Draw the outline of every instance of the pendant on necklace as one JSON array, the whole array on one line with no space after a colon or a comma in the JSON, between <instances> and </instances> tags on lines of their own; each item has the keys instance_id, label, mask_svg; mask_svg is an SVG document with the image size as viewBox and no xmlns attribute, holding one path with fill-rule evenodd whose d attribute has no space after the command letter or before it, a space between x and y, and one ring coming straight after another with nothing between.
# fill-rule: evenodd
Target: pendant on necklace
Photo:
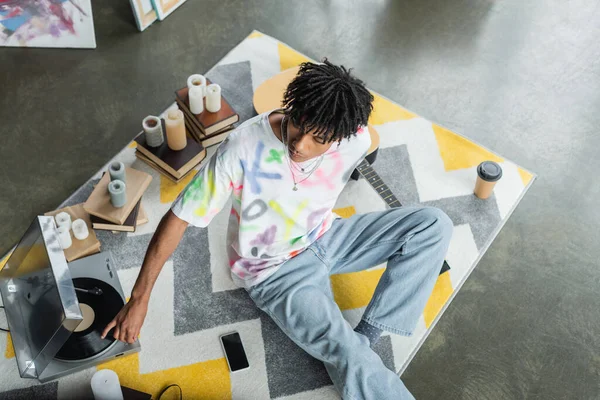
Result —
<instances>
[{"instance_id":1,"label":"pendant on necklace","mask_svg":"<svg viewBox=\"0 0 600 400\"><path fill-rule=\"evenodd\" d=\"M303 168L301 168L301 171L304 172L306 170Z\"/></svg>"},{"instance_id":2,"label":"pendant on necklace","mask_svg":"<svg viewBox=\"0 0 600 400\"><path fill-rule=\"evenodd\" d=\"M297 191L298 189L296 185L294 185L293 190L293 191Z\"/></svg>"}]
</instances>

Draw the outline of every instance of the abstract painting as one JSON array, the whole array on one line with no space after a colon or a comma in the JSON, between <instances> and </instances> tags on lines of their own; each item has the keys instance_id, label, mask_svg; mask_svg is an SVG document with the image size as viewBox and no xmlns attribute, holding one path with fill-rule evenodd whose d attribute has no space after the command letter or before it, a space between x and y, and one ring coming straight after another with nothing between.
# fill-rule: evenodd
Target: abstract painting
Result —
<instances>
[{"instance_id":1,"label":"abstract painting","mask_svg":"<svg viewBox=\"0 0 600 400\"><path fill-rule=\"evenodd\" d=\"M163 20L171 13L187 0L152 0L153 5L156 12L159 20Z\"/></svg>"},{"instance_id":2,"label":"abstract painting","mask_svg":"<svg viewBox=\"0 0 600 400\"><path fill-rule=\"evenodd\" d=\"M91 0L0 0L0 46L19 47L87 48L95 48L96 46L92 14Z\"/></svg>"},{"instance_id":3,"label":"abstract painting","mask_svg":"<svg viewBox=\"0 0 600 400\"><path fill-rule=\"evenodd\" d=\"M130 0L137 26L140 31L144 30L155 21L157 20L157 15L151 3L151 0Z\"/></svg>"}]
</instances>

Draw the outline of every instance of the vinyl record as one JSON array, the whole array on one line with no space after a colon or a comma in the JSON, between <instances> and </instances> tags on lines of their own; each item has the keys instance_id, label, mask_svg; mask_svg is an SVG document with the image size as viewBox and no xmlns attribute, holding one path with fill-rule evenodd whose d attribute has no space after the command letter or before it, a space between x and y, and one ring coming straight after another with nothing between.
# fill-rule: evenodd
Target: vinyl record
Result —
<instances>
[{"instance_id":1,"label":"vinyl record","mask_svg":"<svg viewBox=\"0 0 600 400\"><path fill-rule=\"evenodd\" d=\"M75 278L73 281L75 287L82 289L91 289L98 288L102 290L102 294L96 295L79 291L76 291L77 297L84 316L84 321L79 325L88 326L84 330L73 332L65 343L57 353L54 358L67 361L80 360L92 357L104 351L114 343L115 339L109 334L106 338L102 339L101 334L106 326L117 314L123 306L124 302L119 294L112 286L105 282L91 278ZM87 322L86 318L94 318ZM90 309L94 311L85 312Z\"/></svg>"}]
</instances>

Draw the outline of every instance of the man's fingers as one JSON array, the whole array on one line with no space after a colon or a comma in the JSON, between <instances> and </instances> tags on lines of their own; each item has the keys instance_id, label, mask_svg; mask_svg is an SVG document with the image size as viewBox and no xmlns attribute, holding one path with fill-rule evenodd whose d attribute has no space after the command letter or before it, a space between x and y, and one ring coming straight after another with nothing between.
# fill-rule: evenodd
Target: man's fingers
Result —
<instances>
[{"instance_id":1,"label":"man's fingers","mask_svg":"<svg viewBox=\"0 0 600 400\"><path fill-rule=\"evenodd\" d=\"M116 326L116 320L113 319L105 328L102 333L101 338L104 339L108 333L112 328Z\"/></svg>"},{"instance_id":2,"label":"man's fingers","mask_svg":"<svg viewBox=\"0 0 600 400\"><path fill-rule=\"evenodd\" d=\"M120 340L119 338L120 334L120 330L118 326L116 326L113 331L113 337L118 340Z\"/></svg>"}]
</instances>

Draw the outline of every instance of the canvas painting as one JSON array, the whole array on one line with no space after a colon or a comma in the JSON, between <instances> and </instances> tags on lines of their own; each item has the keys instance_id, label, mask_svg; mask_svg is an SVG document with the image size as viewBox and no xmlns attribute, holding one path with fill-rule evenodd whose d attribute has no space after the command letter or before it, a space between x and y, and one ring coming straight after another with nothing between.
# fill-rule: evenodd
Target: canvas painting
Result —
<instances>
[{"instance_id":1,"label":"canvas painting","mask_svg":"<svg viewBox=\"0 0 600 400\"><path fill-rule=\"evenodd\" d=\"M0 0L0 46L19 47L84 48L95 48L96 44L92 14L91 0Z\"/></svg>"},{"instance_id":2,"label":"canvas painting","mask_svg":"<svg viewBox=\"0 0 600 400\"><path fill-rule=\"evenodd\" d=\"M185 2L187 0L151 0L158 16L158 19L162 21L171 13Z\"/></svg>"},{"instance_id":3,"label":"canvas painting","mask_svg":"<svg viewBox=\"0 0 600 400\"><path fill-rule=\"evenodd\" d=\"M157 15L152 5L151 0L130 0L137 26L140 31L144 31L147 27L157 20Z\"/></svg>"}]
</instances>

